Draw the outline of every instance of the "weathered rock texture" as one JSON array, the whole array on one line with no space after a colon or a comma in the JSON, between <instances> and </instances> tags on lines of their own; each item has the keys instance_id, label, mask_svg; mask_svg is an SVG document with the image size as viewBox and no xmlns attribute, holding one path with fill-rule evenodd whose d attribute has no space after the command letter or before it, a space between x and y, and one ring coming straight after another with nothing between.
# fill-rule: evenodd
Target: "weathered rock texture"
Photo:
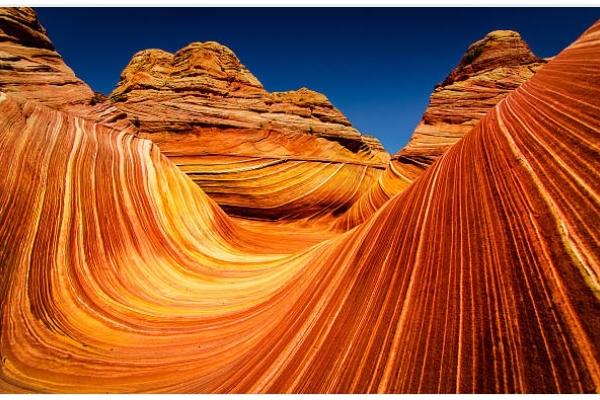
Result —
<instances>
[{"instance_id":1,"label":"weathered rock texture","mask_svg":"<svg viewBox=\"0 0 600 400\"><path fill-rule=\"evenodd\" d=\"M471 44L460 62L444 81L436 87L430 98L430 103L407 145L393 156L385 172L379 176L377 182L335 223L341 227L348 228L360 223L375 212L389 199L409 186L427 168L453 145L463 138L491 109L510 93L527 81L549 60L536 57L517 32L504 30L490 32L482 39Z\"/></svg>"},{"instance_id":2,"label":"weathered rock texture","mask_svg":"<svg viewBox=\"0 0 600 400\"><path fill-rule=\"evenodd\" d=\"M141 51L134 56L123 72L119 84L110 97L120 109L124 110L139 125L142 135L150 137L154 134L175 133L180 132L189 133L192 128L214 127L231 129L272 131L294 135L303 134L326 138L340 143L354 153L361 152L361 157L376 156L382 149L380 143L372 137L364 138L338 109L334 107L324 95L305 88L294 91L269 93L241 62L229 48L215 42L195 42L181 49L174 54L154 49Z\"/></svg>"},{"instance_id":3,"label":"weathered rock texture","mask_svg":"<svg viewBox=\"0 0 600 400\"><path fill-rule=\"evenodd\" d=\"M95 93L73 73L57 52L31 8L2 8L0 14L0 90L115 128L125 129L152 140L229 213L247 218L268 219L321 219L325 222L349 208L383 171L389 156L376 138L361 135L324 95L305 88L289 92L269 93L228 48L215 42L193 43L173 54L160 50L145 50L136 54L123 72L121 80L109 99Z\"/></svg>"},{"instance_id":4,"label":"weathered rock texture","mask_svg":"<svg viewBox=\"0 0 600 400\"><path fill-rule=\"evenodd\" d=\"M0 203L0 392L168 392L443 393L464 392L551 393L592 392L600 389L600 204L600 113L600 25L595 26L486 115L475 128L426 170L417 180L356 229L332 237L270 223L271 229L253 230L229 217L150 142L38 104L1 93L0 103Z\"/></svg>"},{"instance_id":5,"label":"weathered rock texture","mask_svg":"<svg viewBox=\"0 0 600 400\"><path fill-rule=\"evenodd\" d=\"M129 127L124 114L108 103L103 101L82 81L71 70L56 51L45 30L41 24L32 8L15 8L1 7L0 12L0 91L44 104L55 109L68 111L100 123L121 128Z\"/></svg>"},{"instance_id":6,"label":"weathered rock texture","mask_svg":"<svg viewBox=\"0 0 600 400\"><path fill-rule=\"evenodd\" d=\"M263 219L310 219L344 212L359 196L359 192L373 184L384 168L389 157L377 139L360 134L347 119L324 95L305 88L294 91L268 93L229 48L214 42L191 44L173 54L160 50L145 50L136 54L124 70L119 83L109 98L139 128L140 136L151 140L227 211L234 215Z\"/></svg>"},{"instance_id":7,"label":"weathered rock texture","mask_svg":"<svg viewBox=\"0 0 600 400\"><path fill-rule=\"evenodd\" d=\"M482 117L501 100L532 77L546 62L533 54L526 43L516 31L500 30L491 32L470 46L458 65L441 84L437 86L431 96L429 105L408 144L396 155L400 160L425 166L429 165L473 128Z\"/></svg>"}]
</instances>

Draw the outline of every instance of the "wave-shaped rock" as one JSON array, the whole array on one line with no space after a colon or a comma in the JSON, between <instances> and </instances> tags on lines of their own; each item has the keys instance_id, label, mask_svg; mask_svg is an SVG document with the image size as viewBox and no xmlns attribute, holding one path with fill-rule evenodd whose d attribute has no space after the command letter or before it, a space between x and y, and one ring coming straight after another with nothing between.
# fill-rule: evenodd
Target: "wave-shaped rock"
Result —
<instances>
[{"instance_id":1,"label":"wave-shaped rock","mask_svg":"<svg viewBox=\"0 0 600 400\"><path fill-rule=\"evenodd\" d=\"M600 389L600 284L599 193L600 21L529 80L501 101L475 128L362 225L341 235L296 227L291 232L275 222L260 229L232 219L149 141L3 92L0 99L0 165L7 166L0 178L0 389L5 392L306 392L310 393L593 392Z\"/></svg>"},{"instance_id":2,"label":"wave-shaped rock","mask_svg":"<svg viewBox=\"0 0 600 400\"><path fill-rule=\"evenodd\" d=\"M109 98L139 129L140 135L153 141L197 183L231 214L260 219L312 219L341 213L359 197L359 190L372 184L384 168L389 156L376 138L361 135L346 118L324 95L305 88L287 92L267 92L257 78L246 68L229 48L215 42L195 42L174 53L153 49L137 52L123 71L120 82Z\"/></svg>"}]
</instances>

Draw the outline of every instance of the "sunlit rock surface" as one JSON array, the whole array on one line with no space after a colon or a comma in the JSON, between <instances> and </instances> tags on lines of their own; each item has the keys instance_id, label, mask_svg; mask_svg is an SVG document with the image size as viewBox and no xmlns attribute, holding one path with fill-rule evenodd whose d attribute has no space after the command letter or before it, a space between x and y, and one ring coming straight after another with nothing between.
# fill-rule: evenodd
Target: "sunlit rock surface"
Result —
<instances>
[{"instance_id":1,"label":"sunlit rock surface","mask_svg":"<svg viewBox=\"0 0 600 400\"><path fill-rule=\"evenodd\" d=\"M294 91L268 93L229 48L215 42L195 42L172 54L155 48L138 52L123 71L119 84L109 98L139 129L140 135L151 140L230 214L250 218L273 220L326 219L345 211L359 196L360 191L373 184L384 169L389 157L377 139L360 134L347 119L324 95L305 88Z\"/></svg>"},{"instance_id":2,"label":"sunlit rock surface","mask_svg":"<svg viewBox=\"0 0 600 400\"><path fill-rule=\"evenodd\" d=\"M385 172L379 176L375 185L350 208L336 224L342 227L351 227L362 222L376 211L389 199L403 190L439 157L468 133L486 113L511 92L531 78L547 61L534 55L517 32L504 30L491 32L481 39L470 45L460 62L442 83L437 86L431 96L428 107L406 146L393 156Z\"/></svg>"},{"instance_id":3,"label":"sunlit rock surface","mask_svg":"<svg viewBox=\"0 0 600 400\"><path fill-rule=\"evenodd\" d=\"M0 92L0 193L0 392L346 393L593 392L600 391L600 157L600 21L484 116L476 127L366 221L343 234L301 221L271 222L233 219L150 141L13 92Z\"/></svg>"},{"instance_id":4,"label":"sunlit rock surface","mask_svg":"<svg viewBox=\"0 0 600 400\"><path fill-rule=\"evenodd\" d=\"M437 86L431 96L429 105L407 146L398 153L398 158L429 165L475 126L478 121L493 107L511 92L531 78L546 62L534 55L518 33L513 31L493 31L469 47L459 64L441 84Z\"/></svg>"},{"instance_id":5,"label":"sunlit rock surface","mask_svg":"<svg viewBox=\"0 0 600 400\"><path fill-rule=\"evenodd\" d=\"M96 122L133 131L124 114L114 107L103 101L102 96L95 93L75 75L56 51L45 30L41 25L33 9L25 7L19 8L0 8L0 91L41 103L53 108L71 112Z\"/></svg>"}]
</instances>

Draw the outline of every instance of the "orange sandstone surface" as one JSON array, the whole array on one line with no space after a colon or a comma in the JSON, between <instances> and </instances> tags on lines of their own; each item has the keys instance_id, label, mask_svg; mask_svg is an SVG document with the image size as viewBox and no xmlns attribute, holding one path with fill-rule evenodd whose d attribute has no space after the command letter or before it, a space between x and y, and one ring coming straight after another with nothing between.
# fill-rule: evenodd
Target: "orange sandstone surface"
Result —
<instances>
[{"instance_id":1,"label":"orange sandstone surface","mask_svg":"<svg viewBox=\"0 0 600 400\"><path fill-rule=\"evenodd\" d=\"M431 96L429 105L408 144L397 155L398 159L429 165L473 128L482 117L501 100L532 77L546 62L534 55L518 33L513 31L502 30L490 32L482 39L471 44L458 65L441 84L437 86Z\"/></svg>"},{"instance_id":2,"label":"orange sandstone surface","mask_svg":"<svg viewBox=\"0 0 600 400\"><path fill-rule=\"evenodd\" d=\"M0 7L0 90L5 93L10 93L14 96L26 98L59 110L68 111L80 116L103 124L131 130L131 127L124 114L115 107L103 101L102 96L93 92L89 86L79 79L67 65L56 51L45 30L41 25L34 11L30 8L18 8Z\"/></svg>"},{"instance_id":3,"label":"orange sandstone surface","mask_svg":"<svg viewBox=\"0 0 600 400\"><path fill-rule=\"evenodd\" d=\"M421 173L454 144L464 137L478 122L491 109L511 92L531 78L547 61L534 55L517 32L504 30L491 32L481 39L470 45L460 62L441 84L437 85L430 98L429 104L421 120L407 145L392 157L384 173L379 176L377 182L335 223L341 227L352 227L362 222L392 197L408 187Z\"/></svg>"},{"instance_id":4,"label":"orange sandstone surface","mask_svg":"<svg viewBox=\"0 0 600 400\"><path fill-rule=\"evenodd\" d=\"M350 206L368 186L372 185L384 169L389 157L377 139L359 133L346 118L324 95L305 88L294 91L269 93L229 48L215 42L195 42L172 54L159 49L146 50L136 53L122 73L120 81L109 99L139 128L140 136L151 140L197 184L230 214L251 218L271 220L315 219L339 214Z\"/></svg>"},{"instance_id":5,"label":"orange sandstone surface","mask_svg":"<svg viewBox=\"0 0 600 400\"><path fill-rule=\"evenodd\" d=\"M0 100L0 244L0 391L56 393L189 393L579 393L600 391L600 113L600 26L599 22L494 106L458 141L387 202L353 229L333 231L310 225L309 213L295 210L302 219L260 214L264 221L231 217L187 167L201 164L201 174L219 173L227 164L224 154L168 154L155 138L198 135L219 150L207 133L223 130L228 143L248 158L248 166L265 161L248 150L254 146L238 138L244 129L229 123L241 110L225 107L227 96L216 96L225 111L218 115L198 111L199 96L187 94L152 104L152 96L171 96L179 80L169 81L166 93L140 94L139 102L120 99L114 104L131 119L135 109L134 129L80 115L79 105L70 110L49 102L52 85L43 96L1 89ZM381 155L372 143L356 151L321 131L298 134L310 142L330 146L338 164L364 166ZM152 118L151 107L183 108L190 97L190 130L184 129L184 111L169 114L173 125ZM230 84L240 86L246 99L258 93L258 104L268 97L246 71ZM273 172L273 187L305 195L282 170ZM277 139L263 139L271 153L282 136L295 140L293 132L272 128ZM158 62L144 87L152 87L168 69ZM309 182L329 178L328 170L313 169ZM221 118L220 124L196 125L202 118ZM340 192L355 182L346 178L338 180ZM365 140L358 134L347 134L354 142ZM291 195L290 208L297 206L298 196ZM323 151L317 145L300 153ZM332 211L331 202L323 200L322 207Z\"/></svg>"}]
</instances>

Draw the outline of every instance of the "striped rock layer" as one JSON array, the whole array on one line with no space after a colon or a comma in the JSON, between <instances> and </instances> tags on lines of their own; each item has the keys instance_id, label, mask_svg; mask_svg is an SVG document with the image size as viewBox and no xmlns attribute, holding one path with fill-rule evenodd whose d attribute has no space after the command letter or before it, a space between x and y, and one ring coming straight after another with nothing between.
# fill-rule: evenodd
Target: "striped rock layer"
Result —
<instances>
[{"instance_id":1,"label":"striped rock layer","mask_svg":"<svg viewBox=\"0 0 600 400\"><path fill-rule=\"evenodd\" d=\"M26 7L0 7L0 91L41 103L53 108L71 112L99 123L110 125L124 129L134 129L125 119L125 114L110 104L102 101L102 97L92 91L90 87L78 78L56 51L45 30L39 21L33 9Z\"/></svg>"},{"instance_id":2,"label":"striped rock layer","mask_svg":"<svg viewBox=\"0 0 600 400\"><path fill-rule=\"evenodd\" d=\"M110 96L110 100L139 128L140 136L151 140L230 214L248 218L289 220L324 217L343 212L359 197L359 192L373 184L384 169L389 157L377 139L359 133L339 110L323 95L305 88L294 91L269 93L229 48L215 42L195 42L172 54L155 48L138 52L123 71L120 82Z\"/></svg>"},{"instance_id":3,"label":"striped rock layer","mask_svg":"<svg viewBox=\"0 0 600 400\"><path fill-rule=\"evenodd\" d=\"M429 104L419 124L416 128L409 142L396 156L400 162L419 163L425 166L429 165L473 128L482 117L502 99L532 77L546 62L533 54L528 46L517 32L505 30L489 32L485 37L471 44L458 65L432 93Z\"/></svg>"},{"instance_id":4,"label":"striped rock layer","mask_svg":"<svg viewBox=\"0 0 600 400\"><path fill-rule=\"evenodd\" d=\"M460 62L442 83L436 86L426 110L407 145L392 157L385 172L381 174L374 185L336 221L336 225L347 228L355 226L377 211L385 202L406 188L427 168L453 145L461 139L499 102L509 94L532 77L547 61L534 55L517 32L504 30L491 32L481 39L471 44Z\"/></svg>"},{"instance_id":5,"label":"striped rock layer","mask_svg":"<svg viewBox=\"0 0 600 400\"><path fill-rule=\"evenodd\" d=\"M476 127L428 168L418 179L357 228L342 234L322 234L309 228L275 229L278 224L233 220L149 141L10 94L0 95L0 164L6 168L0 179L0 390L4 392L380 392L384 393L515 392L600 392L600 157L600 21L528 81L501 101Z\"/></svg>"}]
</instances>

